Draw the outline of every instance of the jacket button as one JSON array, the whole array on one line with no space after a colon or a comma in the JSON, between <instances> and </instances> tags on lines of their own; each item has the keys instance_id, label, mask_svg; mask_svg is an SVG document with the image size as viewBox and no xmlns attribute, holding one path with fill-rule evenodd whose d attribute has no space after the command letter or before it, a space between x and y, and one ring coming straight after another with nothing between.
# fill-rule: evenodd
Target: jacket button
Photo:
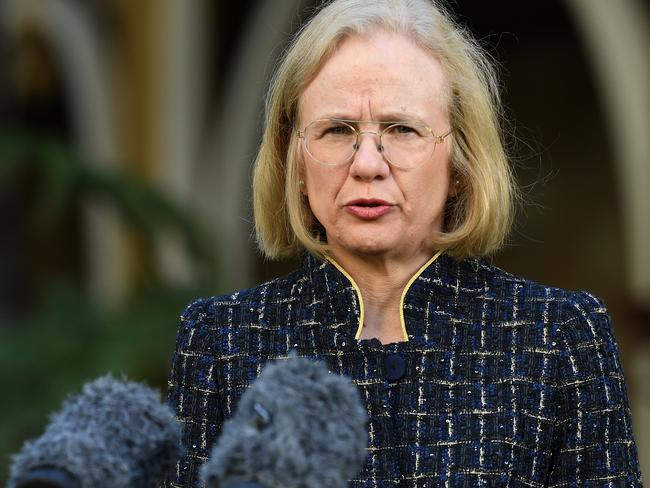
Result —
<instances>
[{"instance_id":1,"label":"jacket button","mask_svg":"<svg viewBox=\"0 0 650 488\"><path fill-rule=\"evenodd\" d=\"M396 381L402 378L406 371L406 362L404 358L400 355L395 353L390 353L385 356L385 376L388 381Z\"/></svg>"}]
</instances>

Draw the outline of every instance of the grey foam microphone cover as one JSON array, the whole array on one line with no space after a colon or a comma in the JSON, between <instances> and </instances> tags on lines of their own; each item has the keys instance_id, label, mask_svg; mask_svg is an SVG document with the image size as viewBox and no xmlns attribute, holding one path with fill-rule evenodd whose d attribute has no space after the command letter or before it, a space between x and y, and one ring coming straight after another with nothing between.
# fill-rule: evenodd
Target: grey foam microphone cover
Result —
<instances>
[{"instance_id":1,"label":"grey foam microphone cover","mask_svg":"<svg viewBox=\"0 0 650 488\"><path fill-rule=\"evenodd\" d=\"M81 488L145 488L154 487L181 454L180 428L170 408L161 403L158 392L138 383L116 380L108 375L84 385L82 393L71 397L65 401L61 410L53 415L43 435L36 440L26 443L18 454L14 456L7 488L20 488L36 472L60 472L75 480Z\"/></svg>"},{"instance_id":2,"label":"grey foam microphone cover","mask_svg":"<svg viewBox=\"0 0 650 488\"><path fill-rule=\"evenodd\" d=\"M208 460L201 469L201 478L207 487L249 486L245 483L256 483L266 488L343 488L348 486L348 480L357 475L365 463L367 442L367 415L357 388L348 378L330 373L322 363L292 355L287 359L268 364L262 371L259 377L243 395L232 418L224 424L222 433Z\"/></svg>"}]
</instances>

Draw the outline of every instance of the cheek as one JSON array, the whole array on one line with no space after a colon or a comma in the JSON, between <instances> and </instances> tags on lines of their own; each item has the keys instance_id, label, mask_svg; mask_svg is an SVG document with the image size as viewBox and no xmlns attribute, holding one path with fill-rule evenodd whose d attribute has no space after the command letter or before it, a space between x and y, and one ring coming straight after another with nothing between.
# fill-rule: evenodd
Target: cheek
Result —
<instances>
[{"instance_id":1,"label":"cheek","mask_svg":"<svg viewBox=\"0 0 650 488\"><path fill-rule=\"evenodd\" d=\"M314 168L310 165L306 165L304 173L304 177L306 192L309 204L313 214L321 221L325 219L328 212L334 208L334 203L336 196L336 191L335 186L327 168Z\"/></svg>"},{"instance_id":2,"label":"cheek","mask_svg":"<svg viewBox=\"0 0 650 488\"><path fill-rule=\"evenodd\" d=\"M334 168L322 166L312 162L308 162L304 167L304 180L310 200L323 202L327 201L331 205L335 200L346 179L347 174L345 168Z\"/></svg>"},{"instance_id":3,"label":"cheek","mask_svg":"<svg viewBox=\"0 0 650 488\"><path fill-rule=\"evenodd\" d=\"M312 162L312 164L308 164L305 172L307 177L306 186L308 189L308 204L312 213L316 218L325 228L329 234L334 235L334 228L341 219L339 195L347 179L348 171L346 167L340 168L333 168L323 167Z\"/></svg>"},{"instance_id":4,"label":"cheek","mask_svg":"<svg viewBox=\"0 0 650 488\"><path fill-rule=\"evenodd\" d=\"M414 177L409 179L405 193L405 197L408 210L414 214L416 219L420 218L426 221L437 218L439 214L444 213L444 207L449 197L449 175L445 165L433 171L428 171L420 175L413 175Z\"/></svg>"}]
</instances>

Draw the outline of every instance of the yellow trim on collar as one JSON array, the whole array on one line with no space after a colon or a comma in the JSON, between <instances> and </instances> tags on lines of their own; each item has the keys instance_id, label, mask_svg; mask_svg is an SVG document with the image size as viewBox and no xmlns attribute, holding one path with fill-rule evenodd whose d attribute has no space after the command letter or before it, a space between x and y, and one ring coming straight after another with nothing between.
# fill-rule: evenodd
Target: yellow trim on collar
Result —
<instances>
[{"instance_id":1,"label":"yellow trim on collar","mask_svg":"<svg viewBox=\"0 0 650 488\"><path fill-rule=\"evenodd\" d=\"M364 321L364 307L362 295L360 290L358 286L354 280L348 272L332 258L327 256L327 260L331 262L351 283L352 286L356 292L358 297L360 308L360 314L358 327L357 331L355 335L355 339L359 339L363 327Z\"/></svg>"},{"instance_id":2,"label":"yellow trim on collar","mask_svg":"<svg viewBox=\"0 0 650 488\"><path fill-rule=\"evenodd\" d=\"M442 254L443 250L441 249L430 259L423 265L420 268L410 279L403 290L400 300L400 320L405 341L409 341L406 329L404 315L404 303L405 297L410 287L417 278L423 273L425 269L429 266Z\"/></svg>"},{"instance_id":3,"label":"yellow trim on collar","mask_svg":"<svg viewBox=\"0 0 650 488\"><path fill-rule=\"evenodd\" d=\"M403 334L406 341L409 341L407 333L403 310L405 297L410 287L413 283L424 271L430 265L441 255L444 249L440 249L437 253L418 269L418 271L410 278L402 292L400 300L400 320ZM364 322L364 305L362 295L360 289L353 278L351 276L344 268L331 257L326 257L328 261L334 265L350 282L353 288L357 294L360 307L360 314L358 328L354 339L359 339L361 335Z\"/></svg>"}]
</instances>

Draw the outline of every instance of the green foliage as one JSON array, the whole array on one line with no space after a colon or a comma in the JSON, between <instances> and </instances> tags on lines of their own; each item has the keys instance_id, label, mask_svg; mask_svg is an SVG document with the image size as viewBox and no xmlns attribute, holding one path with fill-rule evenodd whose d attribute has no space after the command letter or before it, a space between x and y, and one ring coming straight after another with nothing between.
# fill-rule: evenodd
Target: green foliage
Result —
<instances>
[{"instance_id":1,"label":"green foliage","mask_svg":"<svg viewBox=\"0 0 650 488\"><path fill-rule=\"evenodd\" d=\"M164 194L130 175L107 171L83 159L73 148L54 136L0 128L0 192L26 182L37 185L35 201L29 202L29 222L24 222L33 238L45 236L63 222L67 215L80 211L87 203L100 201L116 209L126 225L145 242L147 253L152 254L155 239L170 232L183 237L197 270L203 271L193 289L164 286L157 275L134 289L128 301L117 309L108 309L98 304L67 275L60 276L53 282L39 284L37 305L26 318L9 323L0 323L0 383L3 389L3 399L0 406L0 485L4 485L11 454L17 452L25 440L40 435L50 412L57 410L66 396L79 391L83 383L109 372L165 389L179 314L192 297L210 294L217 286L215 239L185 210L179 207Z\"/></svg>"},{"instance_id":2,"label":"green foliage","mask_svg":"<svg viewBox=\"0 0 650 488\"><path fill-rule=\"evenodd\" d=\"M0 190L5 186L14 184L25 175L34 176L39 184L37 199L34 204L32 228L37 233L45 233L60 223L70 209L91 202L105 202L116 208L126 224L144 238L149 247L163 232L172 232L183 237L192 257L197 261L197 269L205 271L201 279L210 280L215 276L216 267L215 238L187 211L176 204L165 194L127 173L106 170L82 158L75 149L57 137L47 134L35 134L16 129L0 129Z\"/></svg>"},{"instance_id":3,"label":"green foliage","mask_svg":"<svg viewBox=\"0 0 650 488\"><path fill-rule=\"evenodd\" d=\"M0 382L3 386L3 400L0 404L0 474L0 481L5 476L10 454L17 452L24 440L39 436L47 421L47 414L58 409L66 395L80 391L81 384L111 371L117 376L126 375L130 379L144 382L165 391L179 314L191 299L202 293L198 290L178 290L159 288L144 291L119 310L109 311L97 306L71 283L64 281L44 289L42 302L29 320L0 328Z\"/></svg>"}]
</instances>

